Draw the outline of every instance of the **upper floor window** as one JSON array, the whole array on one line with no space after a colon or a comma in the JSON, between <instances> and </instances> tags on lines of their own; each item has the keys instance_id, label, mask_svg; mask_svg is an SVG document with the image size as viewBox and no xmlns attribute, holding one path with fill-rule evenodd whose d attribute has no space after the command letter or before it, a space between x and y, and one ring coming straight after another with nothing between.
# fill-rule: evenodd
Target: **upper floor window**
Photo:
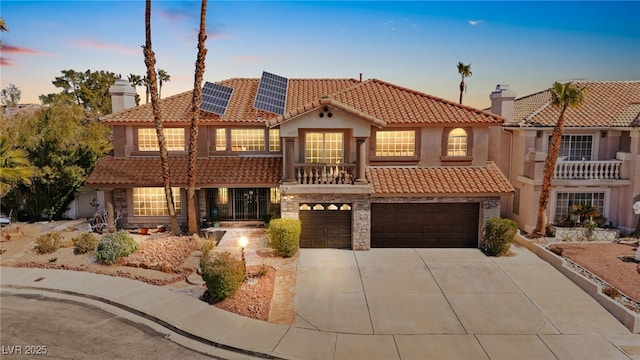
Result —
<instances>
[{"instance_id":1,"label":"upper floor window","mask_svg":"<svg viewBox=\"0 0 640 360\"><path fill-rule=\"evenodd\" d=\"M468 137L467 133L464 129L460 128L454 128L449 134L447 144L447 156L467 156L468 152Z\"/></svg>"},{"instance_id":2,"label":"upper floor window","mask_svg":"<svg viewBox=\"0 0 640 360\"><path fill-rule=\"evenodd\" d=\"M264 129L231 129L231 151L265 151L265 133Z\"/></svg>"},{"instance_id":3,"label":"upper floor window","mask_svg":"<svg viewBox=\"0 0 640 360\"><path fill-rule=\"evenodd\" d=\"M558 156L559 159L570 161L588 161L592 160L593 136L591 135L563 135ZM549 146L551 142L551 136L549 136Z\"/></svg>"},{"instance_id":4,"label":"upper floor window","mask_svg":"<svg viewBox=\"0 0 640 360\"><path fill-rule=\"evenodd\" d=\"M168 151L185 151L185 132L184 128L164 128L163 131ZM138 130L138 151L157 151L159 150L157 137L155 128L142 128Z\"/></svg>"},{"instance_id":5,"label":"upper floor window","mask_svg":"<svg viewBox=\"0 0 640 360\"><path fill-rule=\"evenodd\" d=\"M402 131L398 130L393 130L389 131L377 131L376 134L375 156L384 157L408 157L415 156L415 145L416 141L415 136L415 131L413 130Z\"/></svg>"},{"instance_id":6,"label":"upper floor window","mask_svg":"<svg viewBox=\"0 0 640 360\"><path fill-rule=\"evenodd\" d=\"M344 149L343 136L343 132L309 132L305 134L305 163L312 163L338 164L343 162L343 155Z\"/></svg>"},{"instance_id":7,"label":"upper floor window","mask_svg":"<svg viewBox=\"0 0 640 360\"><path fill-rule=\"evenodd\" d=\"M215 143L216 151L226 151L227 149L226 129L222 128L219 128L215 130Z\"/></svg>"},{"instance_id":8,"label":"upper floor window","mask_svg":"<svg viewBox=\"0 0 640 360\"><path fill-rule=\"evenodd\" d=\"M279 129L277 128L273 129L269 129L269 151L271 151L276 152L281 150L281 142L280 140Z\"/></svg>"},{"instance_id":9,"label":"upper floor window","mask_svg":"<svg viewBox=\"0 0 640 360\"><path fill-rule=\"evenodd\" d=\"M168 212L165 191L163 187L150 187L146 188L133 188L133 216L169 216ZM172 192L176 214L181 214L181 202L180 189L176 187L172 188Z\"/></svg>"}]
</instances>

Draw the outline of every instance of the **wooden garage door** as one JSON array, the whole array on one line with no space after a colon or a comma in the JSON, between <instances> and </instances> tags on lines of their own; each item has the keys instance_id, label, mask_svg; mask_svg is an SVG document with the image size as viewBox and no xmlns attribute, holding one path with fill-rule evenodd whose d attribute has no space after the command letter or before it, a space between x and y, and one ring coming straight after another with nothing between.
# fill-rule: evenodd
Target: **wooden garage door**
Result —
<instances>
[{"instance_id":1,"label":"wooden garage door","mask_svg":"<svg viewBox=\"0 0 640 360\"><path fill-rule=\"evenodd\" d=\"M300 239L300 247L307 248L351 248L351 204L301 204L298 218L301 220L302 228Z\"/></svg>"},{"instance_id":2,"label":"wooden garage door","mask_svg":"<svg viewBox=\"0 0 640 360\"><path fill-rule=\"evenodd\" d=\"M478 247L478 241L479 203L422 204L380 204L372 203L371 208L371 247L407 248L449 248Z\"/></svg>"}]
</instances>

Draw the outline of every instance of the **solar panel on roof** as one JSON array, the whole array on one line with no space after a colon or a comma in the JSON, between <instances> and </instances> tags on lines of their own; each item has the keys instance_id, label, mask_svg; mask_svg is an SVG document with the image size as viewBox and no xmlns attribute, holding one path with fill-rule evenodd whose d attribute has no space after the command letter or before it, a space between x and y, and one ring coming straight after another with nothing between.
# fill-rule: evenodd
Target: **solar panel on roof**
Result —
<instances>
[{"instance_id":1,"label":"solar panel on roof","mask_svg":"<svg viewBox=\"0 0 640 360\"><path fill-rule=\"evenodd\" d=\"M233 88L228 87L215 83L205 82L202 93L202 100L200 109L204 111L220 115L224 115L225 112L233 92Z\"/></svg>"},{"instance_id":2,"label":"solar panel on roof","mask_svg":"<svg viewBox=\"0 0 640 360\"><path fill-rule=\"evenodd\" d=\"M288 84L288 79L277 75L266 72L263 72L254 103L254 108L281 115L284 114L285 109Z\"/></svg>"}]
</instances>

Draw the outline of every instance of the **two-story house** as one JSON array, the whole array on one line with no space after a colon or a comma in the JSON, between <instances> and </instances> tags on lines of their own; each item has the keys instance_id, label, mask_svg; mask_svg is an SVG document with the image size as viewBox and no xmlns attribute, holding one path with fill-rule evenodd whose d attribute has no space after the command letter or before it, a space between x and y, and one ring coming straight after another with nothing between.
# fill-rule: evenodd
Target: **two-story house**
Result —
<instances>
[{"instance_id":1,"label":"two-story house","mask_svg":"<svg viewBox=\"0 0 640 360\"><path fill-rule=\"evenodd\" d=\"M584 103L580 107L567 109L565 116L565 126L558 161L556 165L547 215L549 222L571 217L572 204L590 204L597 207L599 213L625 234L635 230L638 216L633 213L632 206L640 197L640 81L608 81L596 82L582 81L575 84L588 90ZM512 203L503 206L511 218L518 222L520 228L530 233L535 229L538 204L543 178L543 170L552 131L559 117L559 109L552 106L550 89L519 98L507 85L498 85L490 97L492 102L491 111L505 118L503 127L502 158L497 161L515 188L515 192Z\"/></svg>"},{"instance_id":2,"label":"two-story house","mask_svg":"<svg viewBox=\"0 0 640 360\"><path fill-rule=\"evenodd\" d=\"M287 79L264 72L261 79L236 78L205 86L199 131L197 173L198 207L201 219L217 214L224 220L257 220L274 209L281 211L281 217L299 218L302 223L301 247L328 247L364 250L374 247L479 247L483 226L490 217L500 216L500 199L511 196L513 188L495 163L503 117L375 79ZM158 149L150 104L131 107L135 91L124 81L119 80L112 88L114 113L102 119L113 131L114 153L99 161L86 183L105 192L106 209L123 215L120 228L163 223L167 221ZM170 167L180 222L186 222L186 177L191 91L159 100L170 153Z\"/></svg>"}]
</instances>

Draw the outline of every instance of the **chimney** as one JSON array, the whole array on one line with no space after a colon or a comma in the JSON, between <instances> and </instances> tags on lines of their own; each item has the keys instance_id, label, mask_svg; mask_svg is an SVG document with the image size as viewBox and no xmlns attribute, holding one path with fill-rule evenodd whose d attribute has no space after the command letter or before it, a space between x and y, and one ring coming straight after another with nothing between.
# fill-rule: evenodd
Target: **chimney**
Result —
<instances>
[{"instance_id":1,"label":"chimney","mask_svg":"<svg viewBox=\"0 0 640 360\"><path fill-rule=\"evenodd\" d=\"M495 90L490 94L491 106L491 112L494 114L499 115L506 119L506 121L512 121L514 114L514 101L516 97L516 93L514 91L510 90L510 86L507 84L497 84Z\"/></svg>"},{"instance_id":2,"label":"chimney","mask_svg":"<svg viewBox=\"0 0 640 360\"><path fill-rule=\"evenodd\" d=\"M116 79L115 84L109 88L109 92L111 96L112 104L112 112L115 113L136 106L135 98L136 94L135 89L131 86L127 80L123 79Z\"/></svg>"},{"instance_id":3,"label":"chimney","mask_svg":"<svg viewBox=\"0 0 640 360\"><path fill-rule=\"evenodd\" d=\"M363 73L359 73L359 82L362 82L363 80Z\"/></svg>"}]
</instances>

